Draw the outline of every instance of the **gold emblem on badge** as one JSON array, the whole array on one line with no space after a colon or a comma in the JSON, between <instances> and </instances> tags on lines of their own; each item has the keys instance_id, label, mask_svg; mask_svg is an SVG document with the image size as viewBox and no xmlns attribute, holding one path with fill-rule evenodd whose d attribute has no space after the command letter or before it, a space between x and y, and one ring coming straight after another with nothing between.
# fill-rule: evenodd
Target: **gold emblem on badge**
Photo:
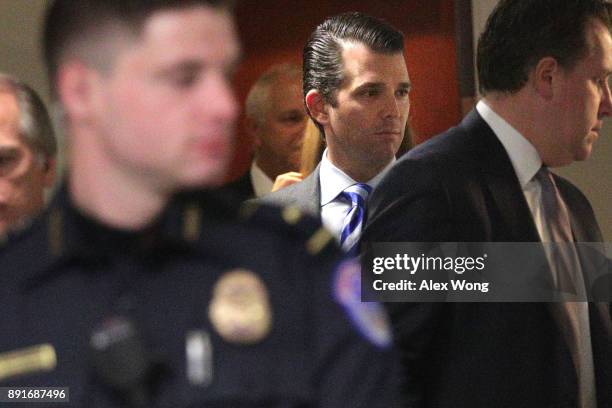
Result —
<instances>
[{"instance_id":1,"label":"gold emblem on badge","mask_svg":"<svg viewBox=\"0 0 612 408\"><path fill-rule=\"evenodd\" d=\"M222 338L229 342L244 344L252 344L260 341L268 335L272 325L271 309L266 288L263 282L253 272L243 269L237 269L225 273L216 284L213 293L213 297L208 310L209 318L214 327Z\"/></svg>"}]
</instances>

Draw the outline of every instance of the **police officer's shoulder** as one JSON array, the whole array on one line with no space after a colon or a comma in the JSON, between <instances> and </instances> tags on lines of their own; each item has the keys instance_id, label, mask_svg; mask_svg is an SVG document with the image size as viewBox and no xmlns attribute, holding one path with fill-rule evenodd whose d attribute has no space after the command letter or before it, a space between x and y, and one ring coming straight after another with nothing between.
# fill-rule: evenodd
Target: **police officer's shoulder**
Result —
<instances>
[{"instance_id":1,"label":"police officer's shoulder","mask_svg":"<svg viewBox=\"0 0 612 408\"><path fill-rule=\"evenodd\" d=\"M274 235L279 239L304 246L306 252L311 255L322 255L328 252L336 254L338 250L336 243L331 234L321 225L320 221L295 207L280 207L252 200L243 202L225 189L190 191L180 193L175 199L181 209L181 217L186 225L192 225L195 234L196 225L204 232L212 224L219 226L232 226L242 230L245 234L267 236Z\"/></svg>"},{"instance_id":2,"label":"police officer's shoulder","mask_svg":"<svg viewBox=\"0 0 612 408\"><path fill-rule=\"evenodd\" d=\"M24 225L0 238L0 269L4 275L9 275L14 274L20 278L26 278L30 273L34 273L43 268L49 262L51 255L49 245L49 228L48 228L50 216L49 211L47 210Z\"/></svg>"},{"instance_id":3,"label":"police officer's shoulder","mask_svg":"<svg viewBox=\"0 0 612 408\"><path fill-rule=\"evenodd\" d=\"M287 240L295 241L304 246L307 253L314 256L337 252L338 248L332 235L321 225L320 221L296 207L290 206L282 207L255 201L247 201L241 205L238 213L240 222L253 228L262 230L265 229Z\"/></svg>"},{"instance_id":4,"label":"police officer's shoulder","mask_svg":"<svg viewBox=\"0 0 612 408\"><path fill-rule=\"evenodd\" d=\"M216 238L220 237L239 239L238 234L250 237L274 237L289 244L303 246L307 253L313 256L338 254L338 248L332 236L321 224L319 220L294 207L280 207L251 200L244 203L225 189L182 192L174 197L174 202L178 207L180 212L179 217L182 221L183 236L187 237L192 236L193 240L200 240L210 235L203 231L210 231L212 226L217 232Z\"/></svg>"}]
</instances>

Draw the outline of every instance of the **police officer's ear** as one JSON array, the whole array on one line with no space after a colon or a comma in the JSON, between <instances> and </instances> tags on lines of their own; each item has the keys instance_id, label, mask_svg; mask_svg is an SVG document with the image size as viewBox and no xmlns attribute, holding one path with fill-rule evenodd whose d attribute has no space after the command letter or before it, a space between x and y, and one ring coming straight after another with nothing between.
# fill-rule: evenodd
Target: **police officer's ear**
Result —
<instances>
[{"instance_id":1,"label":"police officer's ear","mask_svg":"<svg viewBox=\"0 0 612 408\"><path fill-rule=\"evenodd\" d=\"M79 60L68 60L61 65L58 71L56 80L57 84L57 92L67 117L72 123L82 123L90 121L94 113L96 108L100 103L98 94L100 75L98 71Z\"/></svg>"},{"instance_id":2,"label":"police officer's ear","mask_svg":"<svg viewBox=\"0 0 612 408\"><path fill-rule=\"evenodd\" d=\"M319 91L315 89L311 89L306 95L305 100L307 106L313 119L317 122L324 126L329 123L329 117L328 110L329 106L324 100L322 95Z\"/></svg>"}]
</instances>

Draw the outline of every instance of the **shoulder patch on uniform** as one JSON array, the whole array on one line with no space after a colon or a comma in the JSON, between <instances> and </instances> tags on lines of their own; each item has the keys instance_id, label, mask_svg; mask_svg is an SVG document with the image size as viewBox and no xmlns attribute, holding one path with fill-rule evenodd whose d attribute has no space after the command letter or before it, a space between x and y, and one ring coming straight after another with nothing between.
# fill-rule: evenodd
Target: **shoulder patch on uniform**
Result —
<instances>
[{"instance_id":1,"label":"shoulder patch on uniform","mask_svg":"<svg viewBox=\"0 0 612 408\"><path fill-rule=\"evenodd\" d=\"M340 263L335 272L333 285L334 295L337 301L341 304L348 315L351 321L358 330L368 341L381 348L386 348L390 346L392 342L392 337L389 320L385 310L381 304L377 302L361 302L361 267L358 261L354 259L349 259Z\"/></svg>"}]
</instances>

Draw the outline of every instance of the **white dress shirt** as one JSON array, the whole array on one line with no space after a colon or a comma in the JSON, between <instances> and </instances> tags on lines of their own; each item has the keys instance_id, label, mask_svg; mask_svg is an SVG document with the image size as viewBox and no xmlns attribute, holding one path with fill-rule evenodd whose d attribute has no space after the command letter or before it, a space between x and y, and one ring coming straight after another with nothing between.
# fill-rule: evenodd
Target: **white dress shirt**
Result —
<instances>
[{"instance_id":1,"label":"white dress shirt","mask_svg":"<svg viewBox=\"0 0 612 408\"><path fill-rule=\"evenodd\" d=\"M483 119L491 128L503 146L507 153L517 176L522 190L530 210L542 242L551 242L550 235L546 222L545 215L541 198L541 185L537 180L533 179L535 175L542 166L542 161L535 147L514 128L490 108L485 101L481 100L477 104L476 109Z\"/></svg>"},{"instance_id":2,"label":"white dress shirt","mask_svg":"<svg viewBox=\"0 0 612 408\"><path fill-rule=\"evenodd\" d=\"M334 235L339 242L344 219L351 208L351 204L345 200L340 198L339 194L352 185L358 183L340 169L331 163L328 158L326 149L323 154L321 162L320 171L321 211L321 217L323 225ZM370 180L365 183L374 189L388 170L395 163L395 158L390 162L380 173Z\"/></svg>"},{"instance_id":3,"label":"white dress shirt","mask_svg":"<svg viewBox=\"0 0 612 408\"><path fill-rule=\"evenodd\" d=\"M253 187L255 195L258 198L270 193L274 184L274 180L270 179L258 165L253 161L251 166L250 173L250 177Z\"/></svg>"}]
</instances>

